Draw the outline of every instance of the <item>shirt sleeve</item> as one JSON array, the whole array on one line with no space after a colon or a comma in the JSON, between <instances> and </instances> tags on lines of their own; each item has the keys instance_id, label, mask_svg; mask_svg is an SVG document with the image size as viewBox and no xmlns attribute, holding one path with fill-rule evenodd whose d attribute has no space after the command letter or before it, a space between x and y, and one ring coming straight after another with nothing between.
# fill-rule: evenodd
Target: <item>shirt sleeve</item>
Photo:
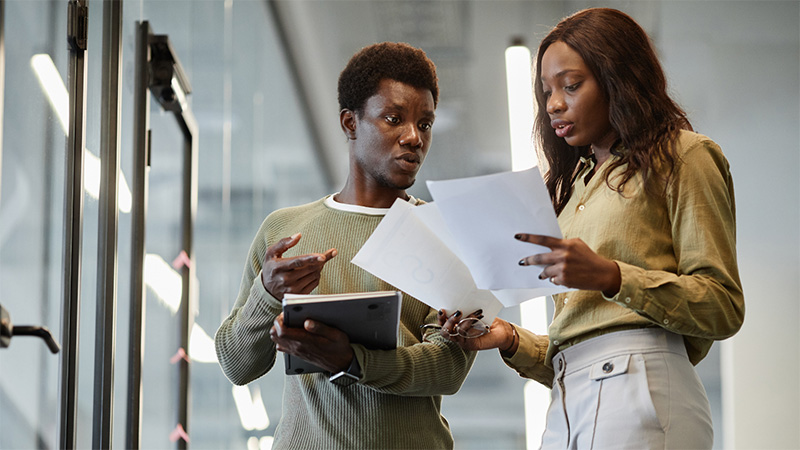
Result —
<instances>
[{"instance_id":1,"label":"shirt sleeve","mask_svg":"<svg viewBox=\"0 0 800 450\"><path fill-rule=\"evenodd\" d=\"M516 330L519 337L519 345L517 351L509 358L502 358L506 365L513 369L522 377L532 379L551 389L554 376L554 371L552 366L546 358L549 343L549 339L547 335L538 335L522 327L515 325Z\"/></svg>"},{"instance_id":2,"label":"shirt sleeve","mask_svg":"<svg viewBox=\"0 0 800 450\"><path fill-rule=\"evenodd\" d=\"M622 281L619 293L608 300L635 311L640 315L666 329L682 335L716 340L728 338L740 330L744 315L744 302L736 258L735 211L733 188L728 163L718 146L706 138L690 148L681 156L666 196L675 256L678 264L677 273L655 270L648 270L618 261Z\"/></svg>"},{"instance_id":3,"label":"shirt sleeve","mask_svg":"<svg viewBox=\"0 0 800 450\"><path fill-rule=\"evenodd\" d=\"M268 333L281 310L281 302L275 298L265 289L261 280L262 262L266 254L266 243L260 231L249 251L243 274L238 296L229 316L222 323L215 334L215 345L218 359L224 374L235 385L245 385L262 376L274 366L276 358L276 348Z\"/></svg>"}]
</instances>

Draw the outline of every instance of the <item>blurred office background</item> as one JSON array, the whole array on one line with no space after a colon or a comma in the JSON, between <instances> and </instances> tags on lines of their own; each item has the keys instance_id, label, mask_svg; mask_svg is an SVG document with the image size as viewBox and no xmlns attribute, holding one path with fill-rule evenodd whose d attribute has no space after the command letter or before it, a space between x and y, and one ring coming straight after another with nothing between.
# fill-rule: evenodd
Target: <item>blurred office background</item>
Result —
<instances>
[{"instance_id":1,"label":"blurred office background","mask_svg":"<svg viewBox=\"0 0 800 450\"><path fill-rule=\"evenodd\" d=\"M619 7L637 19L650 34L661 57L675 98L685 107L696 130L717 140L729 159L736 187L739 264L747 305L745 325L736 337L717 344L698 368L712 403L717 449L800 449L800 181L800 3L796 1L632 1L458 0L372 1L160 0L88 1L83 215L66 216L64 206L70 184L66 107L46 91L48 83L65 96L69 84L68 1L4 0L2 6L3 101L0 158L0 303L15 325L45 325L63 345L65 273L80 274L76 345L54 356L38 338L14 337L0 352L0 448L59 448L64 426L74 429L77 448L93 447L98 425L110 420L112 447L125 448L130 357L132 261L135 256L132 189L134 173L136 38L137 22L148 21L154 34L167 35L191 85L187 106L196 122L197 192L188 351L189 383L180 383L181 356L180 219L183 136L172 115L154 100L150 102L151 149L145 249L140 446L147 449L183 447L182 427L194 448L268 448L281 413L282 373L277 369L246 387L233 389L214 359L212 336L234 302L249 244L262 219L274 209L315 200L342 187L347 168L346 142L339 129L335 80L351 55L366 44L387 40L408 42L424 49L438 66L441 94L431 151L411 194L430 201L424 181L493 173L511 169L504 52L514 38L521 38L534 52L539 41L560 18L588 6ZM502 363L496 352L484 352L459 393L444 399L444 413L452 428L458 449L523 449L539 437L526 435L524 381ZM100 159L109 127L108 92L101 81L113 58L120 59L119 117L120 175L117 242L109 258L103 236L108 217L102 211ZM109 278L104 268L116 266L112 323L99 324L97 315ZM118 46L103 46L111 29L103 20L117 6L121 14ZM100 384L112 392L110 418L98 417ZM74 354L72 385L65 385L59 358ZM111 354L113 376L103 375L96 353L101 347ZM75 409L63 412L63 393L75 390ZM80 253L78 265L65 260L65 247ZM505 318L519 322L519 307L502 312ZM48 66L57 76L55 82L44 81ZM188 419L177 418L182 404L188 408ZM97 340L100 333L115 340Z\"/></svg>"}]
</instances>

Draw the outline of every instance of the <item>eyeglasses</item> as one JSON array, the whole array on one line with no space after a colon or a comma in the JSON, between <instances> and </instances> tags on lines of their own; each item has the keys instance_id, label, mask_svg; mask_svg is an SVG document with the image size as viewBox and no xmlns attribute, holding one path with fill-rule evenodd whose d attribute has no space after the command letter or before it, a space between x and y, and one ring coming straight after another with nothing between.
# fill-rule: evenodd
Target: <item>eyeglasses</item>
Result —
<instances>
[{"instance_id":1,"label":"eyeglasses","mask_svg":"<svg viewBox=\"0 0 800 450\"><path fill-rule=\"evenodd\" d=\"M479 319L476 317L468 317L459 321L454 328L454 332L451 333L446 330L445 331L451 337L459 336L465 338L476 338L484 335L490 332L490 328ZM432 329L441 330L443 326L431 324L425 324L420 326L421 329Z\"/></svg>"}]
</instances>

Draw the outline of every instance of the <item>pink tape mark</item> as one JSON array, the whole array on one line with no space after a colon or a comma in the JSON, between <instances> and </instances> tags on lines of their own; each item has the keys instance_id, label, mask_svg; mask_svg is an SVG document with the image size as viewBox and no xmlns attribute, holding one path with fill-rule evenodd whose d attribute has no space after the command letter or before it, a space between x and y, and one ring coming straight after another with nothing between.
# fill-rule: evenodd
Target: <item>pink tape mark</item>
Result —
<instances>
[{"instance_id":1,"label":"pink tape mark","mask_svg":"<svg viewBox=\"0 0 800 450\"><path fill-rule=\"evenodd\" d=\"M189 444L190 440L188 435L180 423L176 427L170 434L169 438L171 442L176 442L178 439L182 439Z\"/></svg>"},{"instance_id":2,"label":"pink tape mark","mask_svg":"<svg viewBox=\"0 0 800 450\"><path fill-rule=\"evenodd\" d=\"M191 260L188 256L186 252L182 250L178 256L174 259L172 263L172 267L176 270L180 270L184 266L191 268L192 264Z\"/></svg>"},{"instance_id":3,"label":"pink tape mark","mask_svg":"<svg viewBox=\"0 0 800 450\"><path fill-rule=\"evenodd\" d=\"M183 359L188 362L190 362L189 356L188 355L185 350L181 347L182 348L179 348L175 355L171 356L170 362L173 364L177 363L179 360Z\"/></svg>"}]
</instances>

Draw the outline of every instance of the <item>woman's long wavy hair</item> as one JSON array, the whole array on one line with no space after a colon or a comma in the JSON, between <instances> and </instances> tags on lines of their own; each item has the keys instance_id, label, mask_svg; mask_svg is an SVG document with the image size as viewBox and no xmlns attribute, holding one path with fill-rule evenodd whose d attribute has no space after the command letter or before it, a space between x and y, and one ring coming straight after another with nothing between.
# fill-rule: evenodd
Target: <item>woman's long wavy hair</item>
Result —
<instances>
[{"instance_id":1,"label":"woman's long wavy hair","mask_svg":"<svg viewBox=\"0 0 800 450\"><path fill-rule=\"evenodd\" d=\"M613 161L605 173L606 181L611 188L619 191L637 172L641 173L648 193L660 195L672 176L677 158L674 144L681 129L692 129L685 113L667 94L665 75L647 34L631 17L617 10L604 8L594 8L581 11L562 20L546 37L539 46L536 62L535 92L538 109L534 130L540 154L549 164L544 179L557 214L563 210L572 192L572 184L580 158L590 153L590 147L572 147L562 138L557 137L551 126L540 76L542 72L542 57L550 45L558 41L564 42L580 55L598 82L609 105L609 121L619 137L611 152L621 158ZM613 187L609 178L612 169L626 165L620 179Z\"/></svg>"}]
</instances>

